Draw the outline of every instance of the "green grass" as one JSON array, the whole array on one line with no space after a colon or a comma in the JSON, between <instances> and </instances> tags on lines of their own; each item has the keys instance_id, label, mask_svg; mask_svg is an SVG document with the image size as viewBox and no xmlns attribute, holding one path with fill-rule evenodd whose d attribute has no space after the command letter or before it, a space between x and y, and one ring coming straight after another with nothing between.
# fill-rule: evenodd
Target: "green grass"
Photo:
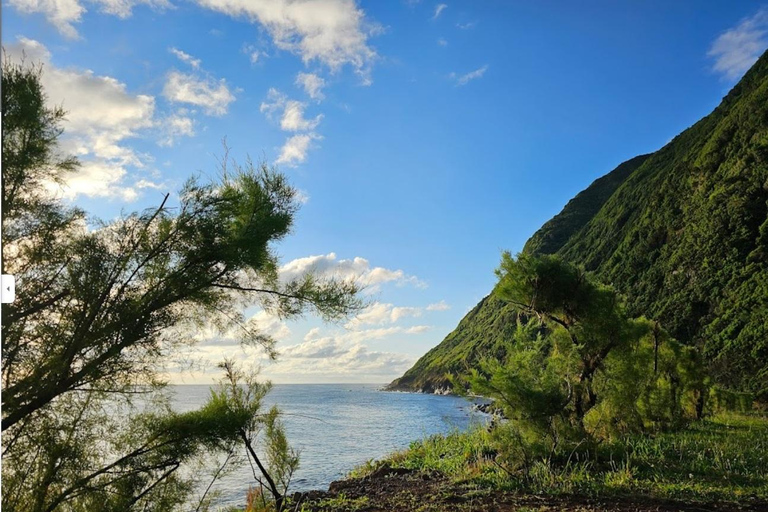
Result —
<instances>
[{"instance_id":1,"label":"green grass","mask_svg":"<svg viewBox=\"0 0 768 512\"><path fill-rule=\"evenodd\" d=\"M368 507L369 502L368 497L350 498L341 493L340 495L332 498L327 498L313 504L312 510L327 510L337 512L354 512ZM303 512L307 510L306 506L302 506L301 511Z\"/></svg>"},{"instance_id":2,"label":"green grass","mask_svg":"<svg viewBox=\"0 0 768 512\"><path fill-rule=\"evenodd\" d=\"M722 414L715 417L694 423L685 430L648 436L634 436L599 445L591 450L534 462L526 472L507 472L496 460L496 454L504 448L496 445L492 435L481 427L464 433L456 432L415 442L407 451L395 453L380 463L370 463L354 472L351 476L364 476L377 468L378 464L387 463L393 466L443 474L458 482L464 482L480 488L548 494L577 494L593 496L637 496L672 499L696 502L768 500L768 417L754 415Z\"/></svg>"}]
</instances>

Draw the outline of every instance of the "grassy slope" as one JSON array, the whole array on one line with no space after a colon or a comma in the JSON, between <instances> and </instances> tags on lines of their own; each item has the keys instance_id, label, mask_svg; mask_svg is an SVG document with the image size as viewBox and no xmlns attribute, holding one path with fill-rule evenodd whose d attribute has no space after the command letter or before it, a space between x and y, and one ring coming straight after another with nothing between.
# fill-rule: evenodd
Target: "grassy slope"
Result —
<instances>
[{"instance_id":1,"label":"grassy slope","mask_svg":"<svg viewBox=\"0 0 768 512\"><path fill-rule=\"evenodd\" d=\"M332 512L362 510L415 510L439 512L450 510L609 510L613 511L664 510L766 510L768 503L768 417L725 414L694 424L687 430L650 437L632 437L603 446L586 458L572 457L566 463L538 464L527 475L507 473L492 461L494 443L485 429L434 437L413 443L410 449L393 455L384 462L369 464L353 473L352 478L305 505L303 510ZM387 477L381 468L406 468L413 472L402 475L395 469Z\"/></svg>"},{"instance_id":2,"label":"grassy slope","mask_svg":"<svg viewBox=\"0 0 768 512\"><path fill-rule=\"evenodd\" d=\"M595 272L599 279L612 284L628 297L632 313L655 317L679 340L702 347L715 379L725 385L768 393L768 56L767 52L724 99L717 109L655 153L632 159L597 181L567 204L561 213L545 224L526 244L526 251L558 254ZM420 359L410 371L390 385L395 389L430 390L445 384L445 372L453 372L485 355L503 354L504 329L514 321L514 314L490 296L473 309L444 341Z\"/></svg>"}]
</instances>

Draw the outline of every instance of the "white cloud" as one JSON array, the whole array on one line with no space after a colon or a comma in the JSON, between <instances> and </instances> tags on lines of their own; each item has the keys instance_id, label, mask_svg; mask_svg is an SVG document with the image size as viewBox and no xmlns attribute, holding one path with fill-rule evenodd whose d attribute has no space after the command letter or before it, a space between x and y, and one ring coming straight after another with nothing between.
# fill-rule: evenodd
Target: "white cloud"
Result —
<instances>
[{"instance_id":1,"label":"white cloud","mask_svg":"<svg viewBox=\"0 0 768 512\"><path fill-rule=\"evenodd\" d=\"M199 69L201 64L201 60L193 57L185 52L176 48L169 48L170 52L182 61L190 65L195 69Z\"/></svg>"},{"instance_id":2,"label":"white cloud","mask_svg":"<svg viewBox=\"0 0 768 512\"><path fill-rule=\"evenodd\" d=\"M386 283L394 283L398 285L410 284L419 287L426 287L424 283L414 276L410 276L401 270L393 270L380 267L372 267L367 259L356 257L352 259L337 259L336 253L330 253L326 255L316 255L292 260L280 268L280 278L287 281L298 278L308 272L313 272L324 278L333 278L354 281L364 286L374 287Z\"/></svg>"},{"instance_id":3,"label":"white cloud","mask_svg":"<svg viewBox=\"0 0 768 512\"><path fill-rule=\"evenodd\" d=\"M447 40L443 38L439 38L437 41L437 44L444 47L448 45L448 41Z\"/></svg>"},{"instance_id":4,"label":"white cloud","mask_svg":"<svg viewBox=\"0 0 768 512\"><path fill-rule=\"evenodd\" d=\"M195 135L195 122L186 109L182 109L164 119L162 126L163 137L157 143L162 146L172 146L179 137L185 136L190 137Z\"/></svg>"},{"instance_id":5,"label":"white cloud","mask_svg":"<svg viewBox=\"0 0 768 512\"><path fill-rule=\"evenodd\" d=\"M205 78L172 70L168 75L163 92L164 96L173 102L185 103L201 107L208 115L221 116L227 113L229 104L234 101L235 97L226 84L225 79L216 80L209 77Z\"/></svg>"},{"instance_id":6,"label":"white cloud","mask_svg":"<svg viewBox=\"0 0 768 512\"><path fill-rule=\"evenodd\" d=\"M265 311L261 311L252 316L248 321L249 327L265 334L278 341L284 340L290 336L291 332L285 322L281 321L278 317L271 315Z\"/></svg>"},{"instance_id":7,"label":"white cloud","mask_svg":"<svg viewBox=\"0 0 768 512\"><path fill-rule=\"evenodd\" d=\"M368 307L345 325L348 328L356 328L365 325L382 325L390 323L395 323L403 318L410 317L420 317L422 314L422 309L417 307L401 307L386 303L376 302Z\"/></svg>"},{"instance_id":8,"label":"white cloud","mask_svg":"<svg viewBox=\"0 0 768 512\"><path fill-rule=\"evenodd\" d=\"M260 333L269 337L276 341L286 340L291 335L291 331L287 324L278 318L262 310L256 313L245 321L244 325L248 330ZM234 327L224 333L219 333L213 328L198 331L194 337L199 342L201 346L236 346L241 344L241 327Z\"/></svg>"},{"instance_id":9,"label":"white cloud","mask_svg":"<svg viewBox=\"0 0 768 512\"><path fill-rule=\"evenodd\" d=\"M435 8L434 14L432 18L433 20L438 18L444 10L448 7L447 4L441 3L442 4L438 4Z\"/></svg>"},{"instance_id":10,"label":"white cloud","mask_svg":"<svg viewBox=\"0 0 768 512\"><path fill-rule=\"evenodd\" d=\"M443 311L448 310L450 309L450 305L449 305L443 300L439 301L441 302L430 304L425 308L429 311Z\"/></svg>"},{"instance_id":11,"label":"white cloud","mask_svg":"<svg viewBox=\"0 0 768 512\"><path fill-rule=\"evenodd\" d=\"M391 320L393 323L398 321L399 319L407 317L420 317L422 313L421 308L415 307L393 307L391 313Z\"/></svg>"},{"instance_id":12,"label":"white cloud","mask_svg":"<svg viewBox=\"0 0 768 512\"><path fill-rule=\"evenodd\" d=\"M379 340L398 334L408 334L403 329L395 327L348 332L336 332L322 336L319 328L314 328L304 337L304 342L281 349L278 361L267 369L269 375L312 376L323 376L323 380L342 378L347 381L351 378L368 379L373 376L385 381L401 374L413 364L415 358L409 355L372 350L362 342L370 340Z\"/></svg>"},{"instance_id":13,"label":"white cloud","mask_svg":"<svg viewBox=\"0 0 768 512\"><path fill-rule=\"evenodd\" d=\"M159 184L145 179L141 179L135 183L135 187L139 189L146 189L148 188L158 190L163 190L168 187L164 184Z\"/></svg>"},{"instance_id":14,"label":"white cloud","mask_svg":"<svg viewBox=\"0 0 768 512\"><path fill-rule=\"evenodd\" d=\"M409 328L405 330L406 335L407 334L420 334L428 331L431 330L432 326L424 325L418 325Z\"/></svg>"},{"instance_id":15,"label":"white cloud","mask_svg":"<svg viewBox=\"0 0 768 512\"><path fill-rule=\"evenodd\" d=\"M287 101L287 96L280 91L274 88L270 88L267 94L267 98L260 106L260 111L270 118L274 117L275 113L284 108Z\"/></svg>"},{"instance_id":16,"label":"white cloud","mask_svg":"<svg viewBox=\"0 0 768 512\"><path fill-rule=\"evenodd\" d=\"M314 133L307 133L295 135L287 139L285 143L282 147L276 163L294 166L305 161L309 150L312 146L313 140L322 140L321 136Z\"/></svg>"},{"instance_id":17,"label":"white cloud","mask_svg":"<svg viewBox=\"0 0 768 512\"><path fill-rule=\"evenodd\" d=\"M133 7L140 4L145 4L154 8L159 9L172 8L173 6L169 1L165 0L90 0L93 2L101 6L101 11L105 13L115 15L121 18L128 18L132 13Z\"/></svg>"},{"instance_id":18,"label":"white cloud","mask_svg":"<svg viewBox=\"0 0 768 512\"><path fill-rule=\"evenodd\" d=\"M474 28L477 24L476 20L471 22L463 23L458 23L457 22L456 27L462 30L468 30Z\"/></svg>"},{"instance_id":19,"label":"white cloud","mask_svg":"<svg viewBox=\"0 0 768 512\"><path fill-rule=\"evenodd\" d=\"M72 23L78 23L86 9L80 5L79 0L9 0L8 5L25 14L41 13L46 17L47 21L56 27L63 36L70 38L77 38L78 34Z\"/></svg>"},{"instance_id":20,"label":"white cloud","mask_svg":"<svg viewBox=\"0 0 768 512\"><path fill-rule=\"evenodd\" d=\"M49 105L61 105L67 112L61 146L64 152L78 156L82 163L81 169L70 175L60 194L70 198L80 195L118 198L131 201L137 197L135 189L124 182L129 178L127 167L142 168L150 158L125 145L126 140L135 137L156 125L155 114L155 101L152 96L130 94L125 85L112 77L95 75L91 70L66 69L55 66L51 61L51 55L47 48L37 41L20 37L17 43L6 46L8 58L17 61L24 55L28 64L44 64L41 81L48 98Z\"/></svg>"},{"instance_id":21,"label":"white cloud","mask_svg":"<svg viewBox=\"0 0 768 512\"><path fill-rule=\"evenodd\" d=\"M125 167L103 160L86 160L81 162L80 168L68 178L65 184L60 190L57 185L52 185L52 189L63 197L72 199L79 195L85 195L91 197L97 197L118 198L127 202L134 201L139 195L134 187L123 185L128 173ZM139 188L137 183L135 188Z\"/></svg>"},{"instance_id":22,"label":"white cloud","mask_svg":"<svg viewBox=\"0 0 768 512\"><path fill-rule=\"evenodd\" d=\"M296 132L308 132L294 135L288 138L282 147L275 163L294 166L306 160L308 151L312 148L314 141L322 140L322 136L313 131L321 121L324 115L318 114L314 119L306 119L303 113L308 104L293 100L289 100L285 94L274 88L270 88L266 100L261 104L260 111L273 120L280 111L280 126L283 131Z\"/></svg>"},{"instance_id":23,"label":"white cloud","mask_svg":"<svg viewBox=\"0 0 768 512\"><path fill-rule=\"evenodd\" d=\"M80 0L9 0L8 5L25 14L43 14L48 22L55 26L63 36L70 38L78 38L79 34L73 25L80 22L83 14L87 11ZM131 16L133 7L140 4L145 4L155 8L168 8L172 5L166 0L90 0L90 2L100 7L101 12L124 18Z\"/></svg>"},{"instance_id":24,"label":"white cloud","mask_svg":"<svg viewBox=\"0 0 768 512\"><path fill-rule=\"evenodd\" d=\"M471 81L482 77L488 69L488 65L485 65L480 68L460 76L455 73L450 73L450 78L456 81L456 86L463 86Z\"/></svg>"},{"instance_id":25,"label":"white cloud","mask_svg":"<svg viewBox=\"0 0 768 512\"><path fill-rule=\"evenodd\" d=\"M280 118L280 126L283 131L310 131L315 129L323 118L322 114L317 115L314 119L306 119L303 114L308 104L294 100L289 100L285 94L274 88L270 88L268 92L267 99L260 105L260 111L266 115L270 119L274 118L276 113L282 110ZM306 141L307 144L313 137L309 137Z\"/></svg>"},{"instance_id":26,"label":"white cloud","mask_svg":"<svg viewBox=\"0 0 768 512\"><path fill-rule=\"evenodd\" d=\"M286 102L280 124L282 130L287 131L310 131L315 129L323 118L322 114L317 115L314 119L308 119L304 118L304 111L306 104L295 100L291 100Z\"/></svg>"},{"instance_id":27,"label":"white cloud","mask_svg":"<svg viewBox=\"0 0 768 512\"><path fill-rule=\"evenodd\" d=\"M378 26L367 21L363 10L357 7L355 0L196 0L204 7L235 17L244 17L265 27L278 48L300 55L305 63L319 61L334 71L345 65L351 65L365 82L369 81L370 66L376 57L375 51L368 46L368 38L381 30Z\"/></svg>"},{"instance_id":28,"label":"white cloud","mask_svg":"<svg viewBox=\"0 0 768 512\"><path fill-rule=\"evenodd\" d=\"M768 8L762 7L754 16L742 20L739 25L724 32L713 42L707 54L711 58L716 59L712 70L722 74L727 80L735 80L741 77L756 61L768 46Z\"/></svg>"},{"instance_id":29,"label":"white cloud","mask_svg":"<svg viewBox=\"0 0 768 512\"><path fill-rule=\"evenodd\" d=\"M315 74L299 72L295 82L297 86L301 86L309 96L310 98L319 102L323 100L325 97L322 91L326 84L324 79Z\"/></svg>"}]
</instances>

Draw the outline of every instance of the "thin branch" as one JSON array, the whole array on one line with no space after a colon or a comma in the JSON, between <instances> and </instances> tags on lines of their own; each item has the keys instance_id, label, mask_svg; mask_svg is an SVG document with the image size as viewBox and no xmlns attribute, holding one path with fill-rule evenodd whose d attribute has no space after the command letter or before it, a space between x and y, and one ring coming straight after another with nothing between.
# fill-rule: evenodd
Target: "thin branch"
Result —
<instances>
[{"instance_id":1,"label":"thin branch","mask_svg":"<svg viewBox=\"0 0 768 512\"><path fill-rule=\"evenodd\" d=\"M222 465L221 465L213 476L210 482L202 496L195 510L197 512L199 512L200 508L203 504L205 499L213 485L218 480L219 476L231 459L234 453L234 449L231 449Z\"/></svg>"}]
</instances>

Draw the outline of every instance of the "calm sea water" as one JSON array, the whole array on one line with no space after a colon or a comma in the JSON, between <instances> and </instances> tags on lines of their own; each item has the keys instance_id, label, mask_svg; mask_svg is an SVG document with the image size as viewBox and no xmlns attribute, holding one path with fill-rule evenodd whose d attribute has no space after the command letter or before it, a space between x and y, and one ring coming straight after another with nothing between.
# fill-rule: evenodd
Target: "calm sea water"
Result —
<instances>
[{"instance_id":1,"label":"calm sea water","mask_svg":"<svg viewBox=\"0 0 768 512\"><path fill-rule=\"evenodd\" d=\"M463 398L423 394L382 392L379 385L303 385L276 385L266 399L268 405L277 404L285 414L283 418L287 436L292 446L300 450L300 467L294 477L291 490L298 491L327 488L330 483L343 477L352 469L370 459L378 459L394 451L406 448L411 442L436 433L445 433L455 429L465 430L471 423L485 421L484 415L472 410L472 404ZM215 487L222 493L217 505L243 505L248 487L254 484L251 468L247 465L227 476ZM180 411L196 409L204 403L209 395L209 386L173 386L175 408Z\"/></svg>"}]
</instances>

